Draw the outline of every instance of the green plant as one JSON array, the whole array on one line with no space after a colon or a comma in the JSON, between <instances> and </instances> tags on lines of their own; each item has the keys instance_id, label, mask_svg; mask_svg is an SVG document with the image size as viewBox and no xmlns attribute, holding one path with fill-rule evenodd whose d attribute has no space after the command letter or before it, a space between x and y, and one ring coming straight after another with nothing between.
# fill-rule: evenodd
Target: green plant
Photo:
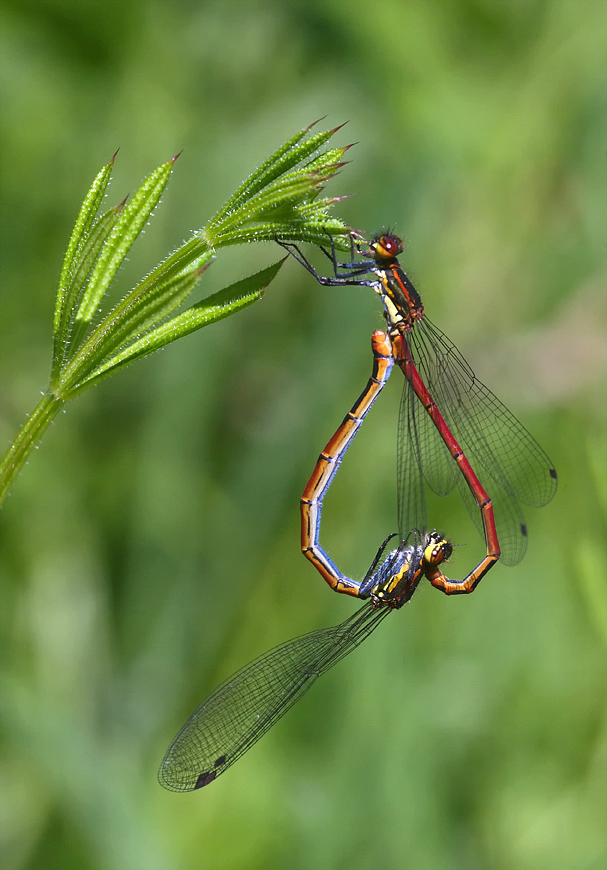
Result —
<instances>
[{"instance_id":1,"label":"green plant","mask_svg":"<svg viewBox=\"0 0 607 870\"><path fill-rule=\"evenodd\" d=\"M281 239L316 243L326 241L327 233L338 235L349 232L343 222L329 216L329 208L342 197L318 197L326 181L337 172L347 147L329 149L325 147L338 128L309 135L309 126L292 137L243 182L236 192L202 229L160 263L107 313L93 322L121 264L157 206L173 168L176 157L151 172L129 203L123 202L98 215L109 182L115 156L98 173L84 201L70 239L60 277L54 317L52 366L48 388L0 463L0 504L35 444L63 405L88 387L142 357L194 331L233 314L259 299L280 268L283 260L176 313L221 248L242 243Z\"/></svg>"}]
</instances>

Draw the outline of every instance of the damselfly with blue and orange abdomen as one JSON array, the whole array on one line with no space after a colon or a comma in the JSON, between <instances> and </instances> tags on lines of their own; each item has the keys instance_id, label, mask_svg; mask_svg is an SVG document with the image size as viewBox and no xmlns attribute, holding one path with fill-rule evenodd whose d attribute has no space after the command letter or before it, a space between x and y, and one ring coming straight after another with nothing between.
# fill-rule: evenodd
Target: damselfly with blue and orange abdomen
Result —
<instances>
[{"instance_id":1,"label":"damselfly with blue and orange abdomen","mask_svg":"<svg viewBox=\"0 0 607 870\"><path fill-rule=\"evenodd\" d=\"M232 676L210 695L191 716L172 743L159 770L159 780L166 788L177 791L191 791L210 784L264 735L311 686L315 680L364 641L390 611L400 608L410 600L423 577L447 594L472 591L498 557L490 502L461 453L454 449L454 457L463 476L476 482L487 545L487 555L463 581L449 580L439 567L452 555L452 544L436 531L414 530L382 561L384 551L393 534L383 542L365 577L359 582L344 576L318 542L323 499L347 450L393 368L392 344L385 333L376 330L372 339L374 359L373 373L365 389L321 455L301 499L302 550L333 589L361 598L370 599L361 609L337 626L312 632L282 644L266 653Z\"/></svg>"},{"instance_id":2,"label":"damselfly with blue and orange abdomen","mask_svg":"<svg viewBox=\"0 0 607 870\"><path fill-rule=\"evenodd\" d=\"M334 590L370 600L365 606L337 626L312 632L287 642L262 655L227 680L207 698L193 714L170 745L159 771L159 780L166 788L177 791L191 791L210 784L264 735L311 686L315 680L364 641L388 613L409 601L423 577L447 594L472 591L499 556L490 501L437 412L435 420L450 447L461 474L475 486L485 531L487 555L463 581L451 581L439 567L452 555L452 544L437 532L426 533L424 521L421 531L414 530L381 562L384 550L392 535L383 542L368 572L360 583L343 575L319 543L320 525L323 499L347 450L387 379L394 364L391 341L385 333L376 330L372 338L374 362L372 375L366 387L321 455L301 499L301 540L303 552Z\"/></svg>"},{"instance_id":3,"label":"damselfly with blue and orange abdomen","mask_svg":"<svg viewBox=\"0 0 607 870\"><path fill-rule=\"evenodd\" d=\"M166 754L159 771L159 781L166 788L175 791L191 791L210 784L244 754L295 704L317 679L362 643L391 611L401 608L410 599L424 576L429 577L451 553L451 543L437 535L429 536L422 541L414 533L411 545L404 540L382 561L383 554L390 537L383 542L363 582L370 600L361 608L337 626L312 632L283 643L250 663L219 686L196 710L173 741Z\"/></svg>"}]
</instances>

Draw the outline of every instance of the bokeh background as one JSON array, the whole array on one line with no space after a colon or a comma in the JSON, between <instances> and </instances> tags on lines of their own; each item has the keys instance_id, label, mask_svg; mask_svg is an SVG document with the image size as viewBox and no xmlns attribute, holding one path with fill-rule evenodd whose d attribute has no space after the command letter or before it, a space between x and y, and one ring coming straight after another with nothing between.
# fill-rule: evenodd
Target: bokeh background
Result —
<instances>
[{"instance_id":1,"label":"bokeh background","mask_svg":"<svg viewBox=\"0 0 607 870\"><path fill-rule=\"evenodd\" d=\"M448 0L388 2L189 0L132 2L5 0L2 13L2 295L0 299L0 443L7 446L47 382L54 293L62 257L79 205L96 171L120 147L110 199L118 203L151 169L183 149L161 207L119 278L124 290L217 209L247 173L296 130L325 114L330 127L349 120L336 142L359 142L331 194L355 193L338 211L351 225L370 232L390 224L409 241L404 263L422 293L428 314L454 340L483 379L518 415L555 460L561 478L557 498L541 511L530 511L528 556L516 570L497 566L473 596L448 599L428 587L316 686L273 731L211 788L185 796L166 792L156 782L156 770L173 734L220 679L279 641L345 619L354 603L331 593L299 553L299 497L319 452L369 377L371 331L382 323L378 301L366 289L322 289L295 262L286 264L260 304L168 348L77 399L55 422L16 483L1 515L3 868L147 870L314 868L598 870L607 863L607 558L605 204L605 5L599 0ZM395 527L395 442L400 376L396 373L349 454L326 503L322 541L343 569L362 577L380 540ZM460 543L451 569L459 577L483 550L460 503L454 498L433 505L431 521ZM201 286L205 295L278 259L271 244L222 253Z\"/></svg>"}]
</instances>

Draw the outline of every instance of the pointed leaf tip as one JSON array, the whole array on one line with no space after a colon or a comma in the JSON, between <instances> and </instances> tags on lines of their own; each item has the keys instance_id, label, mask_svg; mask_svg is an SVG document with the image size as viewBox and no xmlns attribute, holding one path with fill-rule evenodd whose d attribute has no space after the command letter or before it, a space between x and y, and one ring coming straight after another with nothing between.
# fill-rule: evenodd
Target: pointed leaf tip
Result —
<instances>
[{"instance_id":1,"label":"pointed leaf tip","mask_svg":"<svg viewBox=\"0 0 607 870\"><path fill-rule=\"evenodd\" d=\"M307 126L305 129L306 133L308 131L327 117L327 115L325 115L316 120Z\"/></svg>"},{"instance_id":2,"label":"pointed leaf tip","mask_svg":"<svg viewBox=\"0 0 607 870\"><path fill-rule=\"evenodd\" d=\"M329 131L328 132L332 135L334 134L341 129L347 124L349 123L349 120L348 120L337 126Z\"/></svg>"},{"instance_id":3,"label":"pointed leaf tip","mask_svg":"<svg viewBox=\"0 0 607 870\"><path fill-rule=\"evenodd\" d=\"M174 163L179 157L183 152L183 149L182 149L168 162Z\"/></svg>"},{"instance_id":4,"label":"pointed leaf tip","mask_svg":"<svg viewBox=\"0 0 607 870\"><path fill-rule=\"evenodd\" d=\"M119 146L114 153L108 164L109 165L113 165L113 164L118 153L120 149Z\"/></svg>"},{"instance_id":5,"label":"pointed leaf tip","mask_svg":"<svg viewBox=\"0 0 607 870\"><path fill-rule=\"evenodd\" d=\"M199 278L210 266L214 260L214 258L213 258L200 267L197 271L197 274Z\"/></svg>"},{"instance_id":6,"label":"pointed leaf tip","mask_svg":"<svg viewBox=\"0 0 607 870\"><path fill-rule=\"evenodd\" d=\"M350 163L350 161L343 161L325 165L327 166L311 171L312 176L322 180L328 180L336 174L340 168Z\"/></svg>"}]
</instances>

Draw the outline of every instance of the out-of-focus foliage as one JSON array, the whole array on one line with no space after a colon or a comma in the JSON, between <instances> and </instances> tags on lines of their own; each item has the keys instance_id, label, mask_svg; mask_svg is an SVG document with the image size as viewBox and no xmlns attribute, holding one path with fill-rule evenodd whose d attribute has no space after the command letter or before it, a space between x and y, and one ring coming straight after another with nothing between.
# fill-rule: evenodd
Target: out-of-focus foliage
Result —
<instances>
[{"instance_id":1,"label":"out-of-focus foliage","mask_svg":"<svg viewBox=\"0 0 607 870\"><path fill-rule=\"evenodd\" d=\"M556 501L529 516L529 553L518 569L495 568L474 595L449 600L427 588L332 673L226 775L200 794L172 795L156 784L156 768L171 738L205 694L231 672L280 640L342 619L355 605L330 593L299 553L298 499L318 453L369 377L371 331L382 324L378 303L365 288L322 289L296 263L287 263L259 305L188 338L84 395L55 424L3 506L0 526L3 867L169 870L196 868L497 868L501 870L598 870L606 862L607 476L605 465L606 298L604 291L604 137L605 6L601 2L452 0L361 3L216 0L108 4L8 0L2 12L2 296L0 300L1 440L7 446L37 397L48 371L53 294L76 209L95 169L121 146L112 189L120 191L183 148L180 166L156 218L118 277L125 293L154 254L176 246L220 206L241 178L294 130L327 113L331 127L349 118L347 141L359 140L343 182L356 196L340 205L340 216L361 231L393 225L410 243L402 262L415 279L430 317L455 341L483 380L516 412L553 458L561 476ZM324 511L323 544L344 569L362 576L380 540L395 527L394 454L399 385L396 372L341 469ZM452 499L434 505L430 520L459 542L452 568L459 577L482 548L461 506ZM210 293L277 260L277 249L258 245L235 249L208 273Z\"/></svg>"}]
</instances>

